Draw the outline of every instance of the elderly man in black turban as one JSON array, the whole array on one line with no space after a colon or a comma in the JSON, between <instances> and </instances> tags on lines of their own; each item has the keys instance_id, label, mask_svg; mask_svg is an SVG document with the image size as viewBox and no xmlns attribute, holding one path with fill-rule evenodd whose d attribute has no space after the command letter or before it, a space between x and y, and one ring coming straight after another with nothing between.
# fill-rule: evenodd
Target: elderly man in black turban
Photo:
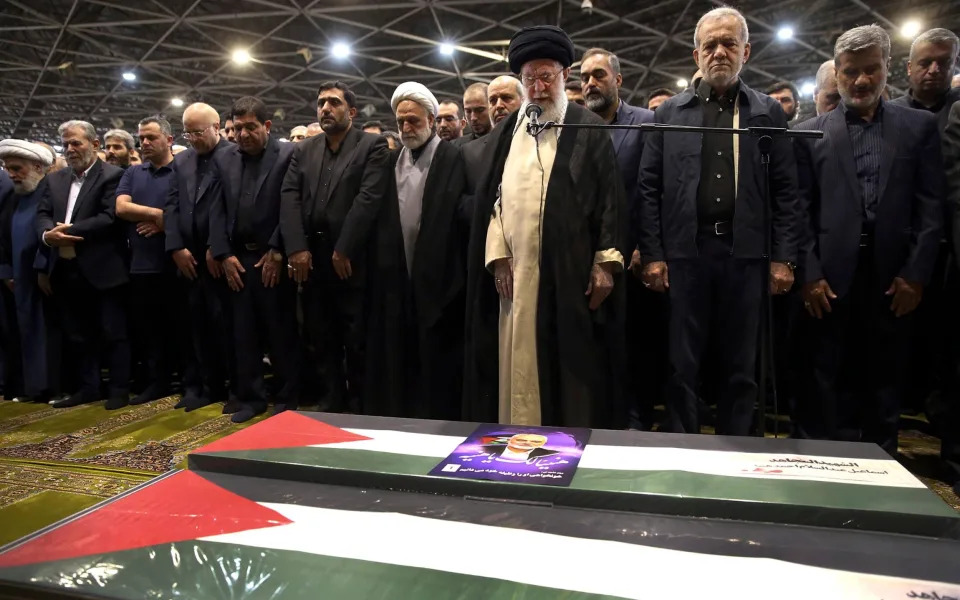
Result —
<instances>
[{"instance_id":1,"label":"elderly man in black turban","mask_svg":"<svg viewBox=\"0 0 960 600\"><path fill-rule=\"evenodd\" d=\"M624 191L609 133L596 129L550 128L534 136L527 132L526 106L537 103L542 109L541 122L551 121L567 125L604 123L596 114L566 99L564 88L574 57L574 46L564 31L551 25L525 28L512 37L507 55L512 72L520 74L525 98L519 110L499 123L491 133L492 159L478 185L468 257L468 302L464 402L465 420L537 425L612 427L621 425L624 296L623 271L627 220Z\"/></svg>"}]
</instances>

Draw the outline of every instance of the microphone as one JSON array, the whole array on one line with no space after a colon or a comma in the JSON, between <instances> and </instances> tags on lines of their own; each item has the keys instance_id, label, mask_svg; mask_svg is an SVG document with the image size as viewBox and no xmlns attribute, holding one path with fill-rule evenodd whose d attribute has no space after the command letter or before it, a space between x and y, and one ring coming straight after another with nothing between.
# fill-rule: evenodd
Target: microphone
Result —
<instances>
[{"instance_id":1,"label":"microphone","mask_svg":"<svg viewBox=\"0 0 960 600\"><path fill-rule=\"evenodd\" d=\"M528 134L536 136L539 132L540 128L539 118L542 114L543 110L541 106L534 103L532 103L527 105L525 112L526 117L531 121L527 126L527 130Z\"/></svg>"}]
</instances>

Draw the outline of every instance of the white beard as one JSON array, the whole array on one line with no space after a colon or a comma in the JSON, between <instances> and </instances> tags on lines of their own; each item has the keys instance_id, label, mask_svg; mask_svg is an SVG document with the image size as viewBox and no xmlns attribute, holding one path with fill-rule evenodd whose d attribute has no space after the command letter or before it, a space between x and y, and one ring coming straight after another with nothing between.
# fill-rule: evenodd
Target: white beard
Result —
<instances>
[{"instance_id":1,"label":"white beard","mask_svg":"<svg viewBox=\"0 0 960 600\"><path fill-rule=\"evenodd\" d=\"M431 135L433 132L431 128L427 127L411 135L401 134L401 143L407 148L411 150L419 149L422 146L429 140Z\"/></svg>"},{"instance_id":2,"label":"white beard","mask_svg":"<svg viewBox=\"0 0 960 600\"><path fill-rule=\"evenodd\" d=\"M552 91L551 95L549 99L545 99L534 100L527 95L527 88L524 89L525 100L529 103L535 103L541 106L543 111L539 118L540 123L551 122L559 122L565 113L566 105L568 101L563 87L559 86L556 91Z\"/></svg>"}]
</instances>

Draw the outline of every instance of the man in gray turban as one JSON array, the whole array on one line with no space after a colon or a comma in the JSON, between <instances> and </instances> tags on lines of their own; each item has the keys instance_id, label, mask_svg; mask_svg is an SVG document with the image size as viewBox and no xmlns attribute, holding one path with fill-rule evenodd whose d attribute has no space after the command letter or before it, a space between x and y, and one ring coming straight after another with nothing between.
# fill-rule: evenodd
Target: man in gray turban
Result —
<instances>
[{"instance_id":1,"label":"man in gray turban","mask_svg":"<svg viewBox=\"0 0 960 600\"><path fill-rule=\"evenodd\" d=\"M539 120L568 124L603 124L599 116L567 100L564 89L574 57L574 46L564 31L551 25L525 28L513 36L507 53L512 71L521 75L524 103L492 131L493 159L476 192L468 260L467 314L464 401L464 419L515 424L610 427L620 425L625 412L621 387L623 351L624 288L622 284L627 222L624 190L609 134L602 130L568 128L544 130L535 136L528 132L527 107L536 103L543 112Z\"/></svg>"}]
</instances>

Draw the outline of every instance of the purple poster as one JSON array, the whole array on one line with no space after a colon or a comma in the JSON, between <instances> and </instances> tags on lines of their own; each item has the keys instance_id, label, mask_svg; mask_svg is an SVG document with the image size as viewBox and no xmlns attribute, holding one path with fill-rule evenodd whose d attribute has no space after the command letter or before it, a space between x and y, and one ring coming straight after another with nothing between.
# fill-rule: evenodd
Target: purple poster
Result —
<instances>
[{"instance_id":1,"label":"purple poster","mask_svg":"<svg viewBox=\"0 0 960 600\"><path fill-rule=\"evenodd\" d=\"M532 426L492 425L480 425L453 453L434 468L429 474L448 477L565 486L570 485L585 446L590 436L590 430L583 428L568 428L562 429Z\"/></svg>"}]
</instances>

